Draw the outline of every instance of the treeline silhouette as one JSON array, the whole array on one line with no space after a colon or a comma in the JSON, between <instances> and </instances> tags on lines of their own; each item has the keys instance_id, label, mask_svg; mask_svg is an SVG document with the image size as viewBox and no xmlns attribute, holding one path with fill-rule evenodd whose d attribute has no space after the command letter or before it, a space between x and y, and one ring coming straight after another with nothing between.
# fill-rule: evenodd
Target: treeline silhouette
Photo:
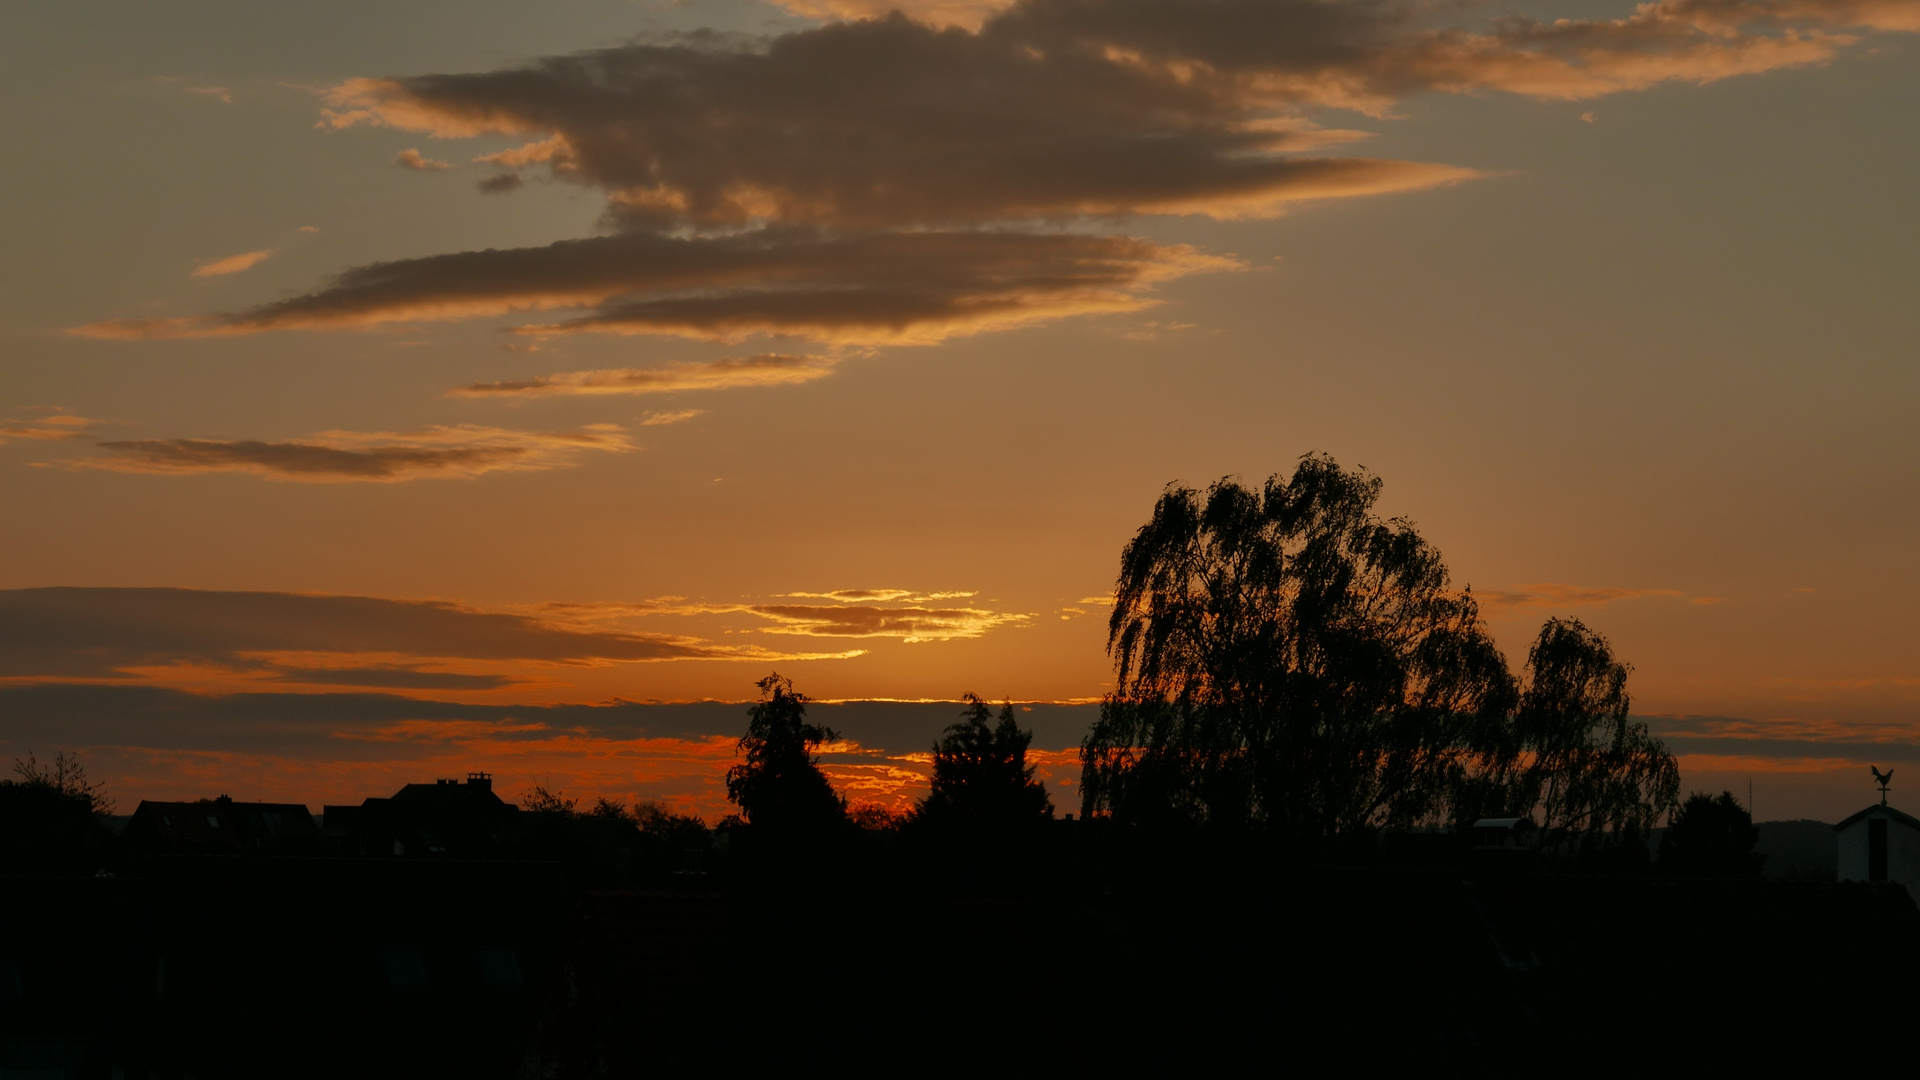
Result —
<instances>
[{"instance_id":1,"label":"treeline silhouette","mask_svg":"<svg viewBox=\"0 0 1920 1080\"><path fill-rule=\"evenodd\" d=\"M1016 709L969 694L931 751L929 790L907 813L847 801L820 765L837 732L808 718L808 697L778 673L760 680L725 788L736 813L713 825L655 804L581 800L536 784L515 807L496 796L487 774L414 785L303 821L305 808L226 801L142 805L116 836L105 799L72 758L23 762L0 788L0 916L14 929L0 956L0 1065L74 1077L407 1076L588 1077L780 1067L1113 1071L1324 1068L1620 1073L1828 1053L1832 1031L1873 1031L1909 1015L1920 915L1900 885L1762 881L1752 819L1730 794L1679 796L1673 756L1628 714L1627 669L1601 635L1575 620L1549 619L1515 675L1465 591L1410 523L1376 516L1379 480L1309 455L1286 480L1169 489L1123 554L1108 639L1117 679L1082 747L1081 804L1062 817L1034 771Z\"/></svg>"}]
</instances>

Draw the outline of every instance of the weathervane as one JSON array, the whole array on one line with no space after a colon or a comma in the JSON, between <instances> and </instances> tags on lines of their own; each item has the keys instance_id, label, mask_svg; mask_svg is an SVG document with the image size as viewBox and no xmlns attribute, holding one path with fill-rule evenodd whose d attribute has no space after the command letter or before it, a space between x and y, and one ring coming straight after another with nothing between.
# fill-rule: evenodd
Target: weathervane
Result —
<instances>
[{"instance_id":1,"label":"weathervane","mask_svg":"<svg viewBox=\"0 0 1920 1080\"><path fill-rule=\"evenodd\" d=\"M1893 770L1889 770L1883 775L1876 766L1870 766L1873 775L1879 786L1881 797L1881 805L1885 807L1887 800L1887 789L1893 775Z\"/></svg>"}]
</instances>

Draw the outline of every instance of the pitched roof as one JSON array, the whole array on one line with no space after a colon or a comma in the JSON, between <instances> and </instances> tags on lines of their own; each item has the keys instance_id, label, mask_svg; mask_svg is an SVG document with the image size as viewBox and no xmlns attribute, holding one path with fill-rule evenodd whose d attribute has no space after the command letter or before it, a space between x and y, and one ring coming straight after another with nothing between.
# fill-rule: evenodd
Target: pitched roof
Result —
<instances>
[{"instance_id":1,"label":"pitched roof","mask_svg":"<svg viewBox=\"0 0 1920 1080\"><path fill-rule=\"evenodd\" d=\"M1873 805L1854 814L1833 826L1833 830L1837 832L1870 815L1877 813L1900 822L1913 829L1920 830L1920 820L1914 817L1889 806Z\"/></svg>"},{"instance_id":2,"label":"pitched roof","mask_svg":"<svg viewBox=\"0 0 1920 1080\"><path fill-rule=\"evenodd\" d=\"M288 833L305 834L317 831L308 808L301 804L243 803L224 799L192 802L142 801L128 826L136 832L147 832L169 845L178 844L219 847L236 847L255 840L265 840Z\"/></svg>"}]
</instances>

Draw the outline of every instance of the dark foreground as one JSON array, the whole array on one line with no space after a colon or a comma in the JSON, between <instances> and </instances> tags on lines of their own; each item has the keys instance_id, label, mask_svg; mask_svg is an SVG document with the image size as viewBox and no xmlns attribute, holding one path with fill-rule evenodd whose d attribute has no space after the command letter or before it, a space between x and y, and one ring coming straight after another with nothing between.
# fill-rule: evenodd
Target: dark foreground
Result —
<instances>
[{"instance_id":1,"label":"dark foreground","mask_svg":"<svg viewBox=\"0 0 1920 1080\"><path fill-rule=\"evenodd\" d=\"M164 855L127 863L112 876L0 878L0 1075L41 1077L615 1077L808 1065L893 1073L1007 1070L1348 1072L1615 1073L1827 1058L1905 1029L1920 968L1920 915L1902 887L1563 874L1466 851L1410 860L1367 851L1305 856L1187 840L1122 839L1063 822L1048 836L1013 845L907 845L890 836L797 847L740 842L701 871L590 873L564 861Z\"/></svg>"}]
</instances>

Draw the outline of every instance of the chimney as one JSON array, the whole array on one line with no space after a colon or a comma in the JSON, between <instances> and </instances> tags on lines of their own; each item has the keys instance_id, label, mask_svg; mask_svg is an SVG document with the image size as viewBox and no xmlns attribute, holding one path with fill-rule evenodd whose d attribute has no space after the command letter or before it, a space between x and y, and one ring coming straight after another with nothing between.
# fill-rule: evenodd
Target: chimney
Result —
<instances>
[{"instance_id":1,"label":"chimney","mask_svg":"<svg viewBox=\"0 0 1920 1080\"><path fill-rule=\"evenodd\" d=\"M467 784L480 787L485 790L491 791L491 774L484 772L468 772L466 780Z\"/></svg>"}]
</instances>

